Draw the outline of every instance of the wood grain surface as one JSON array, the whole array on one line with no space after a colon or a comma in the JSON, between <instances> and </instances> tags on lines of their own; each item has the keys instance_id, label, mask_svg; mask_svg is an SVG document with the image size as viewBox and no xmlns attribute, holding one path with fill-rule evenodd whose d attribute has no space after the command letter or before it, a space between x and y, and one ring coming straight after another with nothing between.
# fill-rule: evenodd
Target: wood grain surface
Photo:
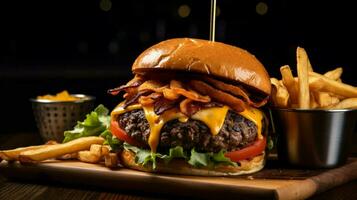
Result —
<instances>
[{"instance_id":1,"label":"wood grain surface","mask_svg":"<svg viewBox=\"0 0 357 200\"><path fill-rule=\"evenodd\" d=\"M205 195L201 195L195 190L188 190L183 194L177 194L171 193L160 194L154 191L149 192L138 189L134 190L128 190L124 187L120 189L115 189L115 187L99 187L91 186L91 184L76 184L74 180L73 183L68 183L58 182L53 179L49 181L48 177L43 174L41 179L33 179L29 176L25 176L20 179L6 179L0 176L0 199L187 199L197 197L205 197ZM264 180L266 176L275 177L281 180L288 180L291 182L304 180L308 177L315 176L324 172L326 170L310 170L288 169L291 171L282 170L278 162L269 162L267 168L268 169L254 175L242 177L245 181L249 182L251 178ZM321 190L319 194L312 196L311 199L357 199L357 180L350 182L326 191ZM5 148L21 146L16 138L21 134L12 134L12 137L6 138L0 136L0 148L5 149ZM39 138L37 138L30 134L26 134L24 137L27 141L27 145L38 144L42 142ZM267 199L260 196L255 197L257 198L247 198L250 199ZM166 190L166 185L159 188L161 190ZM151 184L151 182L145 182L144 184ZM231 192L228 188L225 192ZM247 199L240 196L239 199ZM76 179L76 177L70 177L68 178ZM262 187L259 184L255 187ZM268 180L274 182L278 186L274 180ZM215 190L215 186L210 189ZM274 195L268 197L275 198ZM199 194L192 195L196 192ZM212 198L218 197L213 195ZM287 190L291 193L293 191ZM173 188L175 185L171 185Z\"/></svg>"},{"instance_id":2,"label":"wood grain surface","mask_svg":"<svg viewBox=\"0 0 357 200\"><path fill-rule=\"evenodd\" d=\"M22 165L18 162L9 163L5 162L0 163L0 173L9 178L17 179L40 180L56 182L60 182L66 184L83 185L95 187L132 191L140 190L149 193L158 193L177 196L198 197L209 198L214 197L218 198L223 195L229 198L240 196L246 198L265 198L288 199L305 199L312 196L357 178L357 159L352 159L349 163L338 168L327 170L319 170L318 174L313 170L310 176L306 173L297 173L298 174L304 174L304 177L297 177L296 170L284 169L279 169L279 171L284 171L284 178L280 178L271 176L276 169L272 169L268 168L264 169L256 175L231 177L209 177L183 176L147 173L123 168L115 170L110 169L98 164L92 164L75 161L60 161L54 160L28 165ZM165 188L165 190L157 189L158 188Z\"/></svg>"},{"instance_id":3,"label":"wood grain surface","mask_svg":"<svg viewBox=\"0 0 357 200\"><path fill-rule=\"evenodd\" d=\"M42 182L43 183L35 182L14 182L3 179L0 179L0 199L5 200L29 200L33 199L40 200L60 200L64 199L73 200L83 200L87 199L100 200L104 199L113 200L134 200L165 199L153 194L136 194L123 191L118 192L118 191L103 190L103 189L83 187L79 188L79 187L50 183ZM171 199L171 198L175 199L175 197L165 197Z\"/></svg>"}]
</instances>

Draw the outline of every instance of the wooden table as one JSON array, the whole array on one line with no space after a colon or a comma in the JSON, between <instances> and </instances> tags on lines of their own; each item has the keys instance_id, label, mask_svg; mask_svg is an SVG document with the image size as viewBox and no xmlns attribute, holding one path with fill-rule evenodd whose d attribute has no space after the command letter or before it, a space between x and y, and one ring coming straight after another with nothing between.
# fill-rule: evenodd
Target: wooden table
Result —
<instances>
[{"instance_id":1,"label":"wooden table","mask_svg":"<svg viewBox=\"0 0 357 200\"><path fill-rule=\"evenodd\" d=\"M150 193L119 191L115 191L107 189L90 187L81 187L73 185L62 185L54 183L50 183L34 181L21 181L7 180L0 176L0 199L75 199L186 199L188 198L173 196L162 196L154 193ZM3 149L12 148L22 146L38 144L42 143L41 139L37 134L25 133L18 133L14 134L6 134L0 135L0 148ZM318 195L312 197L311 199L357 199L357 181L353 181L351 182Z\"/></svg>"}]
</instances>

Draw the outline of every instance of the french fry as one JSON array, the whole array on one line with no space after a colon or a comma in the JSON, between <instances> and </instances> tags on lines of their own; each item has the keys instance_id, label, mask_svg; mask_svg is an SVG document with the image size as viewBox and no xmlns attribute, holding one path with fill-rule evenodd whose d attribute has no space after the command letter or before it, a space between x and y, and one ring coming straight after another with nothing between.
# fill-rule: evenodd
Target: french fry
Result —
<instances>
[{"instance_id":1,"label":"french fry","mask_svg":"<svg viewBox=\"0 0 357 200\"><path fill-rule=\"evenodd\" d=\"M357 97L357 88L350 85L349 85L335 81L315 72L309 72L309 76L311 77L315 77L319 79L319 81L314 82L310 84L310 88L316 91L322 91L336 94L348 98Z\"/></svg>"},{"instance_id":2,"label":"french fry","mask_svg":"<svg viewBox=\"0 0 357 200\"><path fill-rule=\"evenodd\" d=\"M93 154L98 155L98 157L101 157L102 155L102 145L96 144L92 144L90 147L90 152Z\"/></svg>"},{"instance_id":3,"label":"french fry","mask_svg":"<svg viewBox=\"0 0 357 200\"><path fill-rule=\"evenodd\" d=\"M298 86L294 80L294 78L291 71L290 67L287 65L285 65L281 67L280 70L282 77L282 81L289 93L290 100L291 104L297 104L298 102Z\"/></svg>"},{"instance_id":4,"label":"french fry","mask_svg":"<svg viewBox=\"0 0 357 200\"><path fill-rule=\"evenodd\" d=\"M285 86L288 93L288 106L292 108L302 108L306 109L311 108L337 109L344 108L357 108L357 87L342 83L341 76L344 70L340 67L322 74L314 72L305 49L298 47L296 51L298 77L293 77L290 67L287 65L281 67L280 70L282 77L280 81L274 78L271 78L272 90L271 98L275 106L284 107L286 104L286 95L284 91Z\"/></svg>"},{"instance_id":5,"label":"french fry","mask_svg":"<svg viewBox=\"0 0 357 200\"><path fill-rule=\"evenodd\" d=\"M110 146L108 145L103 145L101 148L101 152L102 156L104 156L110 153Z\"/></svg>"},{"instance_id":6,"label":"french fry","mask_svg":"<svg viewBox=\"0 0 357 200\"><path fill-rule=\"evenodd\" d=\"M37 162L42 161L47 159L56 158L66 154L72 153L80 151L89 149L90 148L92 144L103 144L104 140L104 138L91 136L92 137L85 137L76 139L66 143L61 144L51 145L41 148L38 149L25 151L20 153L19 158L20 162Z\"/></svg>"},{"instance_id":7,"label":"french fry","mask_svg":"<svg viewBox=\"0 0 357 200\"><path fill-rule=\"evenodd\" d=\"M279 82L279 86L280 86L284 85L286 87L284 84L282 80L277 81Z\"/></svg>"},{"instance_id":8,"label":"french fry","mask_svg":"<svg viewBox=\"0 0 357 200\"><path fill-rule=\"evenodd\" d=\"M333 96L326 92L315 92L315 95L314 95L319 106L320 107L328 107L332 105L336 104L340 101L339 100L337 97Z\"/></svg>"},{"instance_id":9,"label":"french fry","mask_svg":"<svg viewBox=\"0 0 357 200\"><path fill-rule=\"evenodd\" d=\"M67 160L76 159L78 158L78 152L73 152L75 153L71 153L60 156L55 159L63 160Z\"/></svg>"},{"instance_id":10,"label":"french fry","mask_svg":"<svg viewBox=\"0 0 357 200\"><path fill-rule=\"evenodd\" d=\"M46 142L45 145L51 145L58 144L58 142L53 140L50 140Z\"/></svg>"},{"instance_id":11,"label":"french fry","mask_svg":"<svg viewBox=\"0 0 357 200\"><path fill-rule=\"evenodd\" d=\"M331 96L340 100L346 99L346 97L343 97L343 96L332 93L329 93Z\"/></svg>"},{"instance_id":12,"label":"french fry","mask_svg":"<svg viewBox=\"0 0 357 200\"><path fill-rule=\"evenodd\" d=\"M315 95L311 92L310 93L310 108L315 108L319 107L319 104L317 103Z\"/></svg>"},{"instance_id":13,"label":"french fry","mask_svg":"<svg viewBox=\"0 0 357 200\"><path fill-rule=\"evenodd\" d=\"M308 65L308 71L311 71L312 73L313 69L309 59L307 54L305 50L305 52L307 57Z\"/></svg>"},{"instance_id":14,"label":"french fry","mask_svg":"<svg viewBox=\"0 0 357 200\"><path fill-rule=\"evenodd\" d=\"M340 99L332 95L331 96L331 104L334 105L338 104L340 101Z\"/></svg>"},{"instance_id":15,"label":"french fry","mask_svg":"<svg viewBox=\"0 0 357 200\"><path fill-rule=\"evenodd\" d=\"M332 107L334 109L342 109L353 108L357 108L357 98L348 98L346 99L345 99L340 102Z\"/></svg>"},{"instance_id":16,"label":"french fry","mask_svg":"<svg viewBox=\"0 0 357 200\"><path fill-rule=\"evenodd\" d=\"M337 68L333 70L329 71L324 74L324 76L333 80L341 80L340 78L343 72L343 70L340 66L339 68Z\"/></svg>"},{"instance_id":17,"label":"french fry","mask_svg":"<svg viewBox=\"0 0 357 200\"><path fill-rule=\"evenodd\" d=\"M35 150L40 149L45 147L50 146L50 144L48 145L42 145L34 146L22 147L10 150L6 150L0 151L0 158L4 160L10 161L17 160L19 159L19 155L24 152L27 151L31 150Z\"/></svg>"},{"instance_id":18,"label":"french fry","mask_svg":"<svg viewBox=\"0 0 357 200\"><path fill-rule=\"evenodd\" d=\"M297 68L299 84L299 108L309 109L310 105L310 100L309 83L308 70L309 72L308 65L308 58L306 52L303 48L298 47L297 50ZM312 69L310 69L311 71L312 73Z\"/></svg>"},{"instance_id":19,"label":"french fry","mask_svg":"<svg viewBox=\"0 0 357 200\"><path fill-rule=\"evenodd\" d=\"M113 168L117 167L119 162L118 163L118 158L116 154L117 153L110 153L104 156L104 163L106 167Z\"/></svg>"},{"instance_id":20,"label":"french fry","mask_svg":"<svg viewBox=\"0 0 357 200\"><path fill-rule=\"evenodd\" d=\"M78 159L83 162L92 163L97 163L99 162L101 158L100 153L99 155L91 151L86 150L84 151L79 151L78 154Z\"/></svg>"},{"instance_id":21,"label":"french fry","mask_svg":"<svg viewBox=\"0 0 357 200\"><path fill-rule=\"evenodd\" d=\"M271 82L273 86L273 96L274 102L277 104L274 106L282 107L284 107L283 108L288 106L289 96L289 94L287 90L284 85L280 84L280 82L275 78L271 78Z\"/></svg>"},{"instance_id":22,"label":"french fry","mask_svg":"<svg viewBox=\"0 0 357 200\"><path fill-rule=\"evenodd\" d=\"M278 103L282 107L288 107L289 95L289 94L286 88L284 87L286 86L280 86L278 89L277 97Z\"/></svg>"},{"instance_id":23,"label":"french fry","mask_svg":"<svg viewBox=\"0 0 357 200\"><path fill-rule=\"evenodd\" d=\"M92 163L97 163L105 156L111 153L108 145L104 145L94 144L90 146L90 150L82 151L78 152L78 159L83 162Z\"/></svg>"},{"instance_id":24,"label":"french fry","mask_svg":"<svg viewBox=\"0 0 357 200\"><path fill-rule=\"evenodd\" d=\"M313 67L312 66L310 62L309 56L307 54L306 50L304 48L298 47L296 50L297 56L296 56L297 58L299 54L302 58L306 59L307 71L312 72L315 70L311 68Z\"/></svg>"}]
</instances>

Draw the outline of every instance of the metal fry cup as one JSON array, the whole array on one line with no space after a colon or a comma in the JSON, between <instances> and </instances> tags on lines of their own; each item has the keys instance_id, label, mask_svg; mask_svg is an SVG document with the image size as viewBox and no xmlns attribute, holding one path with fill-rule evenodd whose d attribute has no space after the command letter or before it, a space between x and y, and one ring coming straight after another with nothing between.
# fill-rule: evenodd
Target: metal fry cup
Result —
<instances>
[{"instance_id":1,"label":"metal fry cup","mask_svg":"<svg viewBox=\"0 0 357 200\"><path fill-rule=\"evenodd\" d=\"M278 138L277 147L279 160L291 165L294 166L310 168L333 168L346 162L348 156L350 143L356 123L357 109L326 110L318 109L286 109L272 108L272 114L274 126Z\"/></svg>"},{"instance_id":2,"label":"metal fry cup","mask_svg":"<svg viewBox=\"0 0 357 200\"><path fill-rule=\"evenodd\" d=\"M76 125L77 121L80 121L84 119L86 115L94 109L94 105L95 97L82 94L71 94L71 96L79 97L79 100L73 101L60 101L37 99L30 99L37 127L44 141L55 140L58 142L62 142L64 137L64 131L72 129Z\"/></svg>"}]
</instances>

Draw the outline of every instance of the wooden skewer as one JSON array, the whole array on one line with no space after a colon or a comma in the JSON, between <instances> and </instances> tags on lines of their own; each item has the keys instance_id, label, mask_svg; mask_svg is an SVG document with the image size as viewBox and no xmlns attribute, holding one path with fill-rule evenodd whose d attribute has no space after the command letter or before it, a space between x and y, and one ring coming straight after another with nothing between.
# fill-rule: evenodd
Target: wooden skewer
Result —
<instances>
[{"instance_id":1,"label":"wooden skewer","mask_svg":"<svg viewBox=\"0 0 357 200\"><path fill-rule=\"evenodd\" d=\"M210 24L210 35L209 39L214 42L215 40L215 28L216 12L216 0L211 0L211 7Z\"/></svg>"}]
</instances>

